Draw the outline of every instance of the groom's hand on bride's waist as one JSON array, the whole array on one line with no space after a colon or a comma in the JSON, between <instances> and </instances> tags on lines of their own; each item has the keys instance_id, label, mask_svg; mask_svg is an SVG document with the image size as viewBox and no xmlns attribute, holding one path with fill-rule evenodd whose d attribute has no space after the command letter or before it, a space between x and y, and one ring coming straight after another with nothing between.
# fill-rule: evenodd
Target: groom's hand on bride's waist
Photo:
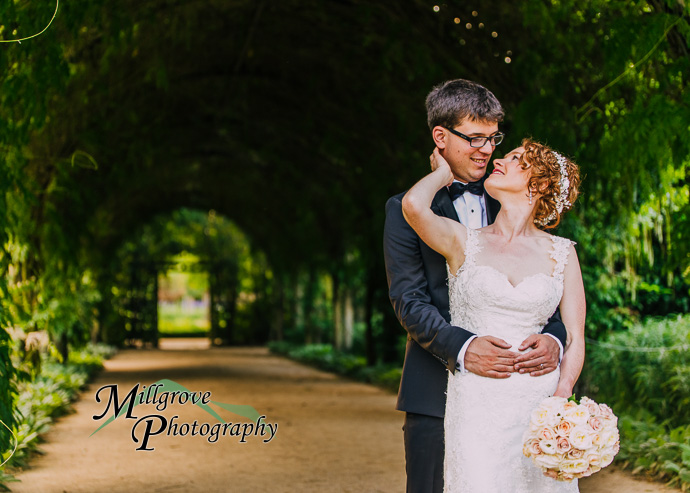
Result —
<instances>
[{"instance_id":1,"label":"groom's hand on bride's waist","mask_svg":"<svg viewBox=\"0 0 690 493\"><path fill-rule=\"evenodd\" d=\"M514 371L518 371L521 373L530 373L531 376L540 376L552 372L557 368L560 361L560 355L561 349L556 339L546 334L533 334L523 341L521 345L518 349L522 351L528 348L532 348L532 350L521 354L515 359Z\"/></svg>"},{"instance_id":2,"label":"groom's hand on bride's waist","mask_svg":"<svg viewBox=\"0 0 690 493\"><path fill-rule=\"evenodd\" d=\"M509 350L512 346L505 341L499 338L491 336L477 337L470 342L464 357L464 366L465 370L476 374L482 376L494 378L507 378L515 371L514 366L518 353Z\"/></svg>"}]
</instances>

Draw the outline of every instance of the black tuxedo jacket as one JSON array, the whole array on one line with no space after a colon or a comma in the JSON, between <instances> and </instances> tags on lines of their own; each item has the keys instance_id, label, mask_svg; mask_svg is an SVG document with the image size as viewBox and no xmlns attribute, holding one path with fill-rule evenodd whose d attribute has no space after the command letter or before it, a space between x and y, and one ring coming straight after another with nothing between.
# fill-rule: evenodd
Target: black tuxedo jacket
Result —
<instances>
[{"instance_id":1,"label":"black tuxedo jacket","mask_svg":"<svg viewBox=\"0 0 690 493\"><path fill-rule=\"evenodd\" d=\"M467 340L474 334L462 328L450 325L449 301L446 262L444 257L427 246L403 218L401 203L404 193L392 197L387 201L384 234L384 252L390 299L398 319L408 333L405 358L396 409L408 412L439 417L444 417L448 371L454 372L459 351ZM431 208L434 213L458 221L458 217L446 186L434 196ZM565 348L566 331L557 311L542 332L556 335ZM493 223L501 205L485 193L488 222Z\"/></svg>"}]
</instances>

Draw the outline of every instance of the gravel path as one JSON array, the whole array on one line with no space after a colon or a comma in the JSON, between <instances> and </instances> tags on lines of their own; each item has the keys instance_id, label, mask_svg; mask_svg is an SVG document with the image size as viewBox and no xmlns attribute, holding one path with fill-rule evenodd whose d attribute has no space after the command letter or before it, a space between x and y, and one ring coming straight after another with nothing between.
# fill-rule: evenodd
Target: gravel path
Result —
<instances>
[{"instance_id":1,"label":"gravel path","mask_svg":"<svg viewBox=\"0 0 690 493\"><path fill-rule=\"evenodd\" d=\"M22 482L12 484L12 491L46 493L105 492L322 492L403 492L405 480L402 435L402 414L394 410L395 396L372 386L356 383L271 355L263 348L207 348L204 341L169 341L163 341L162 350L124 350L106 363L106 368L83 393L72 414L61 418L48 434L41 448L45 454L32 460L31 468L16 475ZM109 391L102 392L103 401L97 404L94 393L104 385L118 384L119 400L138 383L148 385L161 379L170 379L194 391L211 391L211 400L224 403L250 405L266 417L265 422L279 425L272 440L266 427L264 436L250 435L243 444L240 436L231 436L232 427L214 443L209 443L208 436L151 436L147 445L154 451L136 451L143 442L134 443L131 436L135 420L120 418L92 436L88 436L105 421L91 418L104 412ZM581 483L582 493L657 493L674 491L657 484L634 480L626 473L606 470ZM138 418L151 414L163 415L169 422L192 425L195 419L202 433L204 423L214 424L219 422L195 405L177 403L160 413L150 404L133 408ZM224 420L236 423L249 421L219 409ZM135 437L142 439L147 423L143 420L135 429ZM155 432L161 422L155 417L151 429Z\"/></svg>"}]
</instances>

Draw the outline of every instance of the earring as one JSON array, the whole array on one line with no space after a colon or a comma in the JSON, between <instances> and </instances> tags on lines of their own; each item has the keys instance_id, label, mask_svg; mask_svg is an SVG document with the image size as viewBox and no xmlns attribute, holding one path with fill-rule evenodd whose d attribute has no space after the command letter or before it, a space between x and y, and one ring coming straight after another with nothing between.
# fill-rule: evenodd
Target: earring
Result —
<instances>
[{"instance_id":1,"label":"earring","mask_svg":"<svg viewBox=\"0 0 690 493\"><path fill-rule=\"evenodd\" d=\"M532 205L532 192L530 188L529 193L529 205Z\"/></svg>"}]
</instances>

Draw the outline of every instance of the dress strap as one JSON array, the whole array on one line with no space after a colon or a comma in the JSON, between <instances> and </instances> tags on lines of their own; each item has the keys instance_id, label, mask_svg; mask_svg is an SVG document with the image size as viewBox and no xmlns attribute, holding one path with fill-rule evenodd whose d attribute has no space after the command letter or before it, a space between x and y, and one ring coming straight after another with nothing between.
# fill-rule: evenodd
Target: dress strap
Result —
<instances>
[{"instance_id":1,"label":"dress strap","mask_svg":"<svg viewBox=\"0 0 690 493\"><path fill-rule=\"evenodd\" d=\"M550 254L551 257L556 263L552 276L562 281L565 267L567 265L570 246L577 244L568 239L556 236L552 236L551 238L553 245Z\"/></svg>"},{"instance_id":2,"label":"dress strap","mask_svg":"<svg viewBox=\"0 0 690 493\"><path fill-rule=\"evenodd\" d=\"M466 228L467 232L467 240L465 250L465 260L463 266L468 265L476 265L476 256L481 249L479 245L479 233L477 230L470 228Z\"/></svg>"}]
</instances>

